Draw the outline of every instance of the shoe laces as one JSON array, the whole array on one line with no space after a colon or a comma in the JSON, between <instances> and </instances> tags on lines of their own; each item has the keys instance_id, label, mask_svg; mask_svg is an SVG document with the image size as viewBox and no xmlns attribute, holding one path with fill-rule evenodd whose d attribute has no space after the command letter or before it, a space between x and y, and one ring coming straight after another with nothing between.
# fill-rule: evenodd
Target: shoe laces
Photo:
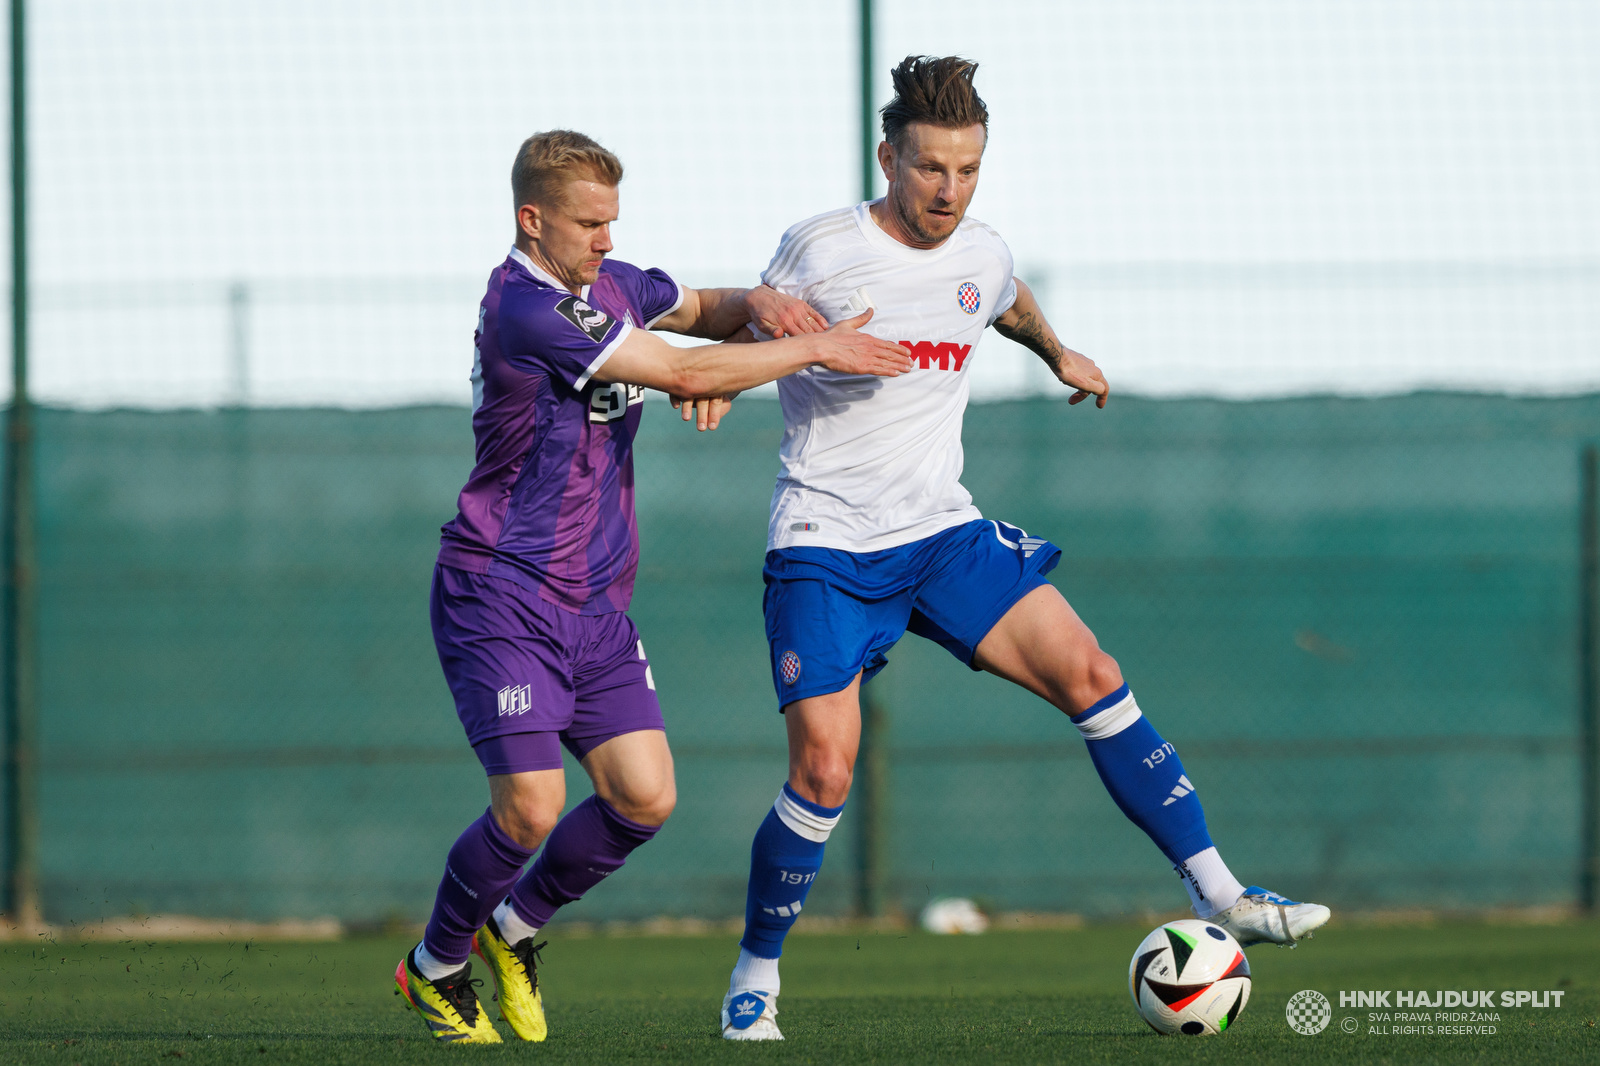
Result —
<instances>
[{"instance_id":1,"label":"shoe laces","mask_svg":"<svg viewBox=\"0 0 1600 1066\"><path fill-rule=\"evenodd\" d=\"M436 990L460 1015L465 1023L470 1026L476 1023L480 1007L479 999L475 989L483 985L483 980L471 978L471 966L469 962L461 971L435 981L430 982Z\"/></svg>"},{"instance_id":2,"label":"shoe laces","mask_svg":"<svg viewBox=\"0 0 1600 1066\"><path fill-rule=\"evenodd\" d=\"M1277 943L1277 947L1287 947L1293 950L1297 945L1297 939L1293 933L1288 913L1288 908L1300 905L1291 900L1266 890L1260 890L1255 893L1248 893L1242 898L1256 903L1263 909L1276 909L1286 941Z\"/></svg>"},{"instance_id":3,"label":"shoe laces","mask_svg":"<svg viewBox=\"0 0 1600 1066\"><path fill-rule=\"evenodd\" d=\"M1265 889L1257 889L1253 891L1247 891L1242 898L1251 899L1271 905L1284 906L1299 906L1297 902Z\"/></svg>"},{"instance_id":4,"label":"shoe laces","mask_svg":"<svg viewBox=\"0 0 1600 1066\"><path fill-rule=\"evenodd\" d=\"M512 953L524 969L534 990L538 990L537 966L542 963L540 952L543 947L547 946L548 941L544 941L534 944L531 937L527 937L511 947Z\"/></svg>"}]
</instances>

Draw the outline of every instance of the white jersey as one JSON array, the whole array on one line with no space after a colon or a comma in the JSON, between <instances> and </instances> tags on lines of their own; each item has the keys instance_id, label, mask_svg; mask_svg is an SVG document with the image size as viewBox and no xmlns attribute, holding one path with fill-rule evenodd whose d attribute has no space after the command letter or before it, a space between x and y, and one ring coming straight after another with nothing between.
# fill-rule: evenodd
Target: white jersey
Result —
<instances>
[{"instance_id":1,"label":"white jersey","mask_svg":"<svg viewBox=\"0 0 1600 1066\"><path fill-rule=\"evenodd\" d=\"M762 280L766 285L805 301L833 322L876 308L864 332L907 346L918 361L915 370L896 378L844 374L814 366L778 381L786 427L780 448L781 468L773 497L767 549L808 545L866 553L911 542L981 517L959 480L963 469L961 433L971 370L981 334L1016 298L1012 253L994 229L968 216L939 248L911 249L882 231L865 203L814 217L787 230Z\"/></svg>"}]
</instances>

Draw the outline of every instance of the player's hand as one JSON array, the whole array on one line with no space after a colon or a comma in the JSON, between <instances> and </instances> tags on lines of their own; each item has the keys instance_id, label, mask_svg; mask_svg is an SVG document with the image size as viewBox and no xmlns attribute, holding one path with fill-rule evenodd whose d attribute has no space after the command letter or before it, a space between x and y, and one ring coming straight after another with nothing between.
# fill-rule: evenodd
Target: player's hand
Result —
<instances>
[{"instance_id":1,"label":"player's hand","mask_svg":"<svg viewBox=\"0 0 1600 1066\"><path fill-rule=\"evenodd\" d=\"M717 429L721 419L731 407L736 394L718 397L690 400L676 396L670 397L673 407L681 412L681 421L688 422L692 420L697 423L697 430L702 432Z\"/></svg>"},{"instance_id":2,"label":"player's hand","mask_svg":"<svg viewBox=\"0 0 1600 1066\"><path fill-rule=\"evenodd\" d=\"M858 331L872 318L874 312L870 308L860 315L841 321L830 328L818 340L821 347L818 362L828 369L846 373L894 377L910 371L915 365L907 348Z\"/></svg>"},{"instance_id":3,"label":"player's hand","mask_svg":"<svg viewBox=\"0 0 1600 1066\"><path fill-rule=\"evenodd\" d=\"M1094 361L1086 356L1062 347L1063 357L1057 373L1059 380L1077 390L1069 399L1069 404L1077 404L1092 395L1096 397L1096 407L1104 409L1109 397L1109 386L1103 374Z\"/></svg>"},{"instance_id":4,"label":"player's hand","mask_svg":"<svg viewBox=\"0 0 1600 1066\"><path fill-rule=\"evenodd\" d=\"M776 339L785 336L824 332L828 327L826 319L802 300L780 293L764 284L748 291L744 299L753 324L763 332Z\"/></svg>"}]
</instances>

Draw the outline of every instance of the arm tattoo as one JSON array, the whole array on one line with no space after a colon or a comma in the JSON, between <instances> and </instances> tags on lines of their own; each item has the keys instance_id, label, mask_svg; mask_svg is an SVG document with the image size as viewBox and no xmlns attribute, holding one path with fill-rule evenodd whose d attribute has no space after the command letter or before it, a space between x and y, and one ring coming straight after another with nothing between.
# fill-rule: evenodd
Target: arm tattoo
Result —
<instances>
[{"instance_id":1,"label":"arm tattoo","mask_svg":"<svg viewBox=\"0 0 1600 1066\"><path fill-rule=\"evenodd\" d=\"M1060 373L1063 354L1062 347L1046 333L1044 324L1033 312L1022 312L1014 326L1008 327L996 323L995 328L1002 335L1030 349L1049 365L1053 372Z\"/></svg>"}]
</instances>

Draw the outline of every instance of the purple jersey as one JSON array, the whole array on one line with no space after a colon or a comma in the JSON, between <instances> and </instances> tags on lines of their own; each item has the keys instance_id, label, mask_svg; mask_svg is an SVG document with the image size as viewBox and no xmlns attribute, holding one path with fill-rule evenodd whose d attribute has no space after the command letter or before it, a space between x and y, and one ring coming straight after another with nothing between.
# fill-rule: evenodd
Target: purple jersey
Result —
<instances>
[{"instance_id":1,"label":"purple jersey","mask_svg":"<svg viewBox=\"0 0 1600 1066\"><path fill-rule=\"evenodd\" d=\"M594 615L625 610L630 602L638 561L632 446L642 410L643 387L591 383L591 377L635 327L648 328L682 304L682 290L667 274L612 260L603 262L598 279L578 298L515 249L492 274L480 310L473 381L476 465L459 497L457 517L443 528L439 561L443 565L511 580L571 613Z\"/></svg>"}]
</instances>

